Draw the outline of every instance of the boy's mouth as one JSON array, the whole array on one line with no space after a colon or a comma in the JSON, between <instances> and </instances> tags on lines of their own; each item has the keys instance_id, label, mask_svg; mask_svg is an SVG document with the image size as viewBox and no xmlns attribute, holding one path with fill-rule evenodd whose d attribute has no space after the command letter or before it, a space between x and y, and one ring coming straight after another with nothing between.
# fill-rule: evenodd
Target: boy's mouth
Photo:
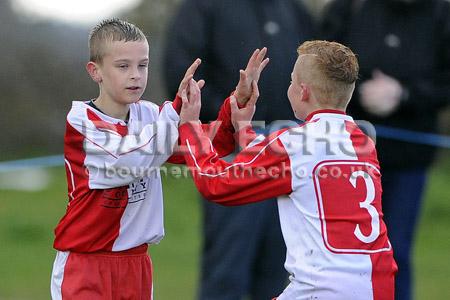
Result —
<instances>
[{"instance_id":1,"label":"boy's mouth","mask_svg":"<svg viewBox=\"0 0 450 300\"><path fill-rule=\"evenodd\" d=\"M141 88L138 86L130 86L132 87L127 87L126 89L134 91L138 90Z\"/></svg>"}]
</instances>

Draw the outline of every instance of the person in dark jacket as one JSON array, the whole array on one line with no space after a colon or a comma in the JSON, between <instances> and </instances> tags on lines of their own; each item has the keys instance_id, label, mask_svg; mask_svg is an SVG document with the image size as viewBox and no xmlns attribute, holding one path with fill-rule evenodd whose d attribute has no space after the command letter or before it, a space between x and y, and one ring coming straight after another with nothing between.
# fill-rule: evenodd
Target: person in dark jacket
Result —
<instances>
[{"instance_id":1,"label":"person in dark jacket","mask_svg":"<svg viewBox=\"0 0 450 300\"><path fill-rule=\"evenodd\" d=\"M421 142L419 137L416 141L408 140L411 135L405 135L405 130L417 137L419 132L432 133L437 131L438 114L450 101L450 3L444 0L337 0L330 3L324 12L321 29L322 38L342 42L351 48L358 56L360 64L360 79L349 108L350 112L353 117L371 122L377 130L377 147L383 175L383 209L399 270L396 281L396 299L411 300L412 289L411 250L425 186L427 172L435 156L436 148Z\"/></svg>"},{"instance_id":2,"label":"person in dark jacket","mask_svg":"<svg viewBox=\"0 0 450 300\"><path fill-rule=\"evenodd\" d=\"M206 86L201 90L204 101L202 105L201 119L205 121L214 120L221 104L235 86L239 69L244 67L250 54L256 48L267 47L270 62L262 74L259 82L260 96L254 120L265 121L266 129L271 122L279 120L294 120L294 116L289 106L286 93L289 83L291 70L297 56L294 50L302 42L313 37L313 26L311 17L301 3L295 0L236 0L232 1L212 0L187 0L182 3L169 28L165 54L165 78L170 94L176 93L177 88L173 83L183 76L184 71L193 58L200 57L203 63L197 71L198 77L206 79ZM203 241L199 298L203 300L238 300L248 296L254 300L268 299L281 293L287 282L287 274L283 268L286 250L281 233L276 201L267 201L244 207L225 208L203 200Z\"/></svg>"}]
</instances>

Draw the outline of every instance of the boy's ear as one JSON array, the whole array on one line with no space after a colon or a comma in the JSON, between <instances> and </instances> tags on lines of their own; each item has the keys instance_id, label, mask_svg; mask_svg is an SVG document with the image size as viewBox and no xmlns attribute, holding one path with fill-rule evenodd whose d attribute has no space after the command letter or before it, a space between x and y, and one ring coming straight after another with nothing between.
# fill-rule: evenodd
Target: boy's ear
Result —
<instances>
[{"instance_id":1,"label":"boy's ear","mask_svg":"<svg viewBox=\"0 0 450 300\"><path fill-rule=\"evenodd\" d=\"M301 95L300 100L303 102L308 102L310 98L310 90L309 86L303 83L300 84L301 90Z\"/></svg>"},{"instance_id":2,"label":"boy's ear","mask_svg":"<svg viewBox=\"0 0 450 300\"><path fill-rule=\"evenodd\" d=\"M89 61L86 65L86 69L90 76L95 82L100 83L102 80L101 73L99 67L96 62Z\"/></svg>"}]
</instances>

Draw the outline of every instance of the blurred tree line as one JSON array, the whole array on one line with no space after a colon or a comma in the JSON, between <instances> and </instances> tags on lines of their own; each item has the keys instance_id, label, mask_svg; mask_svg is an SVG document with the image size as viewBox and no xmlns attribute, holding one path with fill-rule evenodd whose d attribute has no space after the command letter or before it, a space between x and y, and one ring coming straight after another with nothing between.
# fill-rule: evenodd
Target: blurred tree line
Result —
<instances>
[{"instance_id":1,"label":"blurred tree line","mask_svg":"<svg viewBox=\"0 0 450 300\"><path fill-rule=\"evenodd\" d=\"M0 63L2 67L0 73L0 106L0 125L2 129L0 147L0 161L32 156L62 153L65 118L73 100L83 100L97 96L97 86L91 81L84 68L85 64L89 58L87 45L90 26L76 23L71 24L52 20L35 19L16 13L12 8L11 0L0 1ZM144 0L137 8L117 16L137 23L149 37L151 58L149 82L144 98L158 102L163 102L164 90L160 74L160 62L165 25L178 0Z\"/></svg>"},{"instance_id":2,"label":"blurred tree line","mask_svg":"<svg viewBox=\"0 0 450 300\"><path fill-rule=\"evenodd\" d=\"M65 124L65 115L70 106L71 99L80 99L95 92L95 86L90 83L83 66L87 56L87 29L57 23L28 21L13 12L9 1L0 1L0 30L1 48L0 63L2 67L0 73L1 106L0 113L1 138L0 147L0 160L27 156L62 152L62 140Z\"/></svg>"},{"instance_id":3,"label":"blurred tree line","mask_svg":"<svg viewBox=\"0 0 450 300\"><path fill-rule=\"evenodd\" d=\"M73 100L82 100L97 96L97 87L90 79L85 71L84 66L88 59L87 43L90 26L52 21L32 20L13 11L9 0L0 2L0 63L2 67L0 73L0 106L0 124L1 128L0 161L10 159L33 156L62 153L63 137L65 126L65 117ZM159 103L174 95L166 95L164 83L161 77L161 62L163 47L166 37L170 38L170 33L166 33L166 26L175 12L176 6L183 0L143 0L136 8L118 15L139 25L149 37L150 49L150 57L149 82L143 98ZM328 0L302 0L317 18L323 6Z\"/></svg>"}]
</instances>

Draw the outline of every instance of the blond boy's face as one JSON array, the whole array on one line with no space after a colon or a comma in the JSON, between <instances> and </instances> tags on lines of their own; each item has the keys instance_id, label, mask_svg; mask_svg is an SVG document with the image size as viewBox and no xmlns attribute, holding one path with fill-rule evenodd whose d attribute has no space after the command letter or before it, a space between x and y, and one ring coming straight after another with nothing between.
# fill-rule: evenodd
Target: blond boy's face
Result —
<instances>
[{"instance_id":1,"label":"blond boy's face","mask_svg":"<svg viewBox=\"0 0 450 300\"><path fill-rule=\"evenodd\" d=\"M303 108L302 101L302 93L303 93L299 76L301 65L301 60L299 56L294 66L293 70L291 74L291 83L288 89L288 98L290 102L291 106L296 118L300 119L304 118Z\"/></svg>"},{"instance_id":2,"label":"blond boy's face","mask_svg":"<svg viewBox=\"0 0 450 300\"><path fill-rule=\"evenodd\" d=\"M98 64L98 68L100 79L99 81L101 92L107 101L111 101L120 104L130 104L139 101L146 88L148 74L149 52L148 42L145 40L143 41L131 41L127 42L121 41L114 41L107 44L102 62Z\"/></svg>"}]
</instances>

